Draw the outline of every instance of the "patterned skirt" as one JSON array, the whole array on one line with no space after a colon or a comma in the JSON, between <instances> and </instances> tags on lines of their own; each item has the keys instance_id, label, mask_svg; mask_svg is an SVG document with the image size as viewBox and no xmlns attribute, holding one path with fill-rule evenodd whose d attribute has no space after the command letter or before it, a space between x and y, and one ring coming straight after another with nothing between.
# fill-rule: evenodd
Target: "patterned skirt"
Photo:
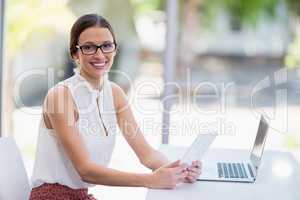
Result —
<instances>
[{"instance_id":1,"label":"patterned skirt","mask_svg":"<svg viewBox=\"0 0 300 200\"><path fill-rule=\"evenodd\" d=\"M29 200L98 200L92 196L93 195L88 194L88 189L73 189L63 185L57 183L53 184L52 184L45 183L40 186L32 189Z\"/></svg>"}]
</instances>

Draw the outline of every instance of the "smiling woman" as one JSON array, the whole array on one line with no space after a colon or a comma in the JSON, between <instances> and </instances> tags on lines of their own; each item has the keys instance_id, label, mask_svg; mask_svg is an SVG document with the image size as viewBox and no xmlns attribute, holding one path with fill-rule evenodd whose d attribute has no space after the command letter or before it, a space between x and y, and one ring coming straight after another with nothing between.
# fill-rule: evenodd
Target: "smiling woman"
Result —
<instances>
[{"instance_id":1,"label":"smiling woman","mask_svg":"<svg viewBox=\"0 0 300 200\"><path fill-rule=\"evenodd\" d=\"M72 28L71 32L70 47L71 56L81 68L80 70L84 75L91 80L101 78L105 73L109 71L113 63L114 58L116 54L116 41L114 33L110 24L105 19L101 17L95 18L94 15L87 15L86 17L82 17L76 22ZM94 87L97 87L97 80L95 83Z\"/></svg>"},{"instance_id":2,"label":"smiling woman","mask_svg":"<svg viewBox=\"0 0 300 200\"><path fill-rule=\"evenodd\" d=\"M72 27L70 42L70 53L72 57L79 66L74 76L59 83L49 90L43 105L43 113L40 124L36 157L32 179L32 188L30 200L71 199L82 199L87 200L95 198L88 194L87 188L96 184L115 186L130 186L156 188L174 188L177 183L184 182L194 183L200 172L200 162L194 162L190 167L178 161L169 164L166 158L159 152L155 150L148 144L136 123L124 92L119 86L108 80L107 75L113 63L117 49L116 40L112 29L107 20L97 14L89 14L79 18ZM118 171L107 167L114 148L117 124L121 130L125 138L136 154L142 164L154 171L142 174Z\"/></svg>"}]
</instances>

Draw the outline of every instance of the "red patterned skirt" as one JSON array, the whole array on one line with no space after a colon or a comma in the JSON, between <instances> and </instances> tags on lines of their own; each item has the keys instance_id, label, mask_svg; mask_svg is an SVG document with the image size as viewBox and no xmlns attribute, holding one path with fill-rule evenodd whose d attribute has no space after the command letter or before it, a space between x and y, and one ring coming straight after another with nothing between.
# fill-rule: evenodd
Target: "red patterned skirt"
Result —
<instances>
[{"instance_id":1,"label":"red patterned skirt","mask_svg":"<svg viewBox=\"0 0 300 200\"><path fill-rule=\"evenodd\" d=\"M88 189L73 189L63 185L57 183L53 184L52 184L45 183L40 186L32 189L29 200L98 200L92 196L93 195L88 194Z\"/></svg>"}]
</instances>

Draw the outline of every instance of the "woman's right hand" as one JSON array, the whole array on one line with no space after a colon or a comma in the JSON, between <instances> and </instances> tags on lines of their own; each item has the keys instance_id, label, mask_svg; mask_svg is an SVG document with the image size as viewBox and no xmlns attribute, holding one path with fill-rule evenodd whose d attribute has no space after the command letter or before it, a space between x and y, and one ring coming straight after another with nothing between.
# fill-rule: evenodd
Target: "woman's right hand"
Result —
<instances>
[{"instance_id":1,"label":"woman's right hand","mask_svg":"<svg viewBox=\"0 0 300 200\"><path fill-rule=\"evenodd\" d=\"M188 174L186 170L187 166L186 164L181 164L179 159L176 161L171 163L163 166L154 171L151 175L151 180L149 186L150 188L161 189L171 189L175 188L177 184L183 182Z\"/></svg>"}]
</instances>

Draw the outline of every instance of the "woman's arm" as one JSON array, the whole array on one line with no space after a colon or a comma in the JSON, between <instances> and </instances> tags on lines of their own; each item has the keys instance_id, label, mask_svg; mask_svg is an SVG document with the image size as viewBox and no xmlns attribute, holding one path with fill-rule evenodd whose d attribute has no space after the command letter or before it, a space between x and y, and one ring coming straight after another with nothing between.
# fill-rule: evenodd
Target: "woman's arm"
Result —
<instances>
[{"instance_id":1,"label":"woman's arm","mask_svg":"<svg viewBox=\"0 0 300 200\"><path fill-rule=\"evenodd\" d=\"M123 172L105 167L97 164L91 160L87 150L78 130L75 125L76 120L74 115L77 111L71 95L68 89L62 86L58 86L49 91L48 95L47 95L44 107L44 112L49 120L51 128L53 128L57 134L58 139L63 146L73 165L82 179L83 181L96 184L119 186L138 186L154 188L174 188L177 182L182 182L186 174L183 173L183 167L178 163L162 167L154 172L149 174L142 174Z\"/></svg>"},{"instance_id":2,"label":"woman's arm","mask_svg":"<svg viewBox=\"0 0 300 200\"><path fill-rule=\"evenodd\" d=\"M166 164L170 162L165 156L165 155L158 151L153 149L150 147L152 149L151 152L144 158L142 158L142 161L143 165L153 170L155 170Z\"/></svg>"},{"instance_id":3,"label":"woman's arm","mask_svg":"<svg viewBox=\"0 0 300 200\"><path fill-rule=\"evenodd\" d=\"M165 165L168 161L166 157L160 152L152 148L145 139L135 120L128 101L125 94L121 88L117 84L112 84L113 91L114 97L114 101L117 114L118 122L119 126L124 134L125 138L129 144L135 152L139 159L142 164L149 168L153 170L159 169L160 167ZM202 164L195 160L191 166L182 165L184 168L184 172L187 176L185 178L183 182L194 183L198 177L201 173L201 165Z\"/></svg>"},{"instance_id":4,"label":"woman's arm","mask_svg":"<svg viewBox=\"0 0 300 200\"><path fill-rule=\"evenodd\" d=\"M145 139L138 125L137 124L124 91L116 84L112 83L112 87L114 99L114 104L116 109L117 115L118 124L125 138L134 151L138 157L141 163L147 167L153 170L157 169L162 166L169 162L165 156L160 152L152 148L149 144Z\"/></svg>"}]
</instances>

